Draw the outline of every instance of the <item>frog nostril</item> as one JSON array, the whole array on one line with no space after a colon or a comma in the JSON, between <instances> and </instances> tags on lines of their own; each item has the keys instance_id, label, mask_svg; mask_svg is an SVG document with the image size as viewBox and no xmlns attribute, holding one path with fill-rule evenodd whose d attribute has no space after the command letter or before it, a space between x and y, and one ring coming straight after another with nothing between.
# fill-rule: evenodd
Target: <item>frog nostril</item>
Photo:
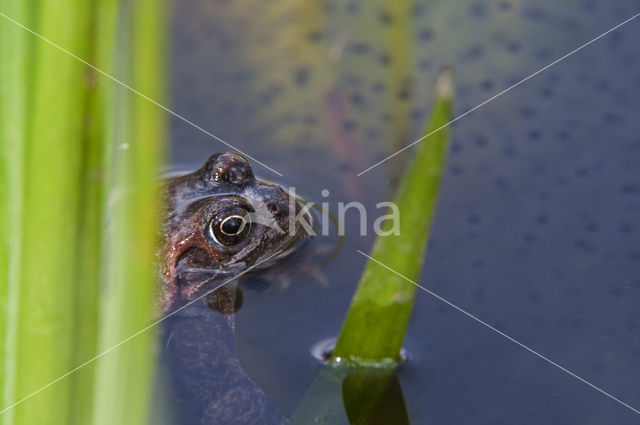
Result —
<instances>
[{"instance_id":1,"label":"frog nostril","mask_svg":"<svg viewBox=\"0 0 640 425\"><path fill-rule=\"evenodd\" d=\"M288 212L288 206L284 203L274 202L270 202L268 205L269 211L275 216L283 216L287 214Z\"/></svg>"},{"instance_id":2,"label":"frog nostril","mask_svg":"<svg viewBox=\"0 0 640 425\"><path fill-rule=\"evenodd\" d=\"M270 202L272 203L269 203L268 207L271 213L275 215L278 215L280 211L280 209L279 205L275 202Z\"/></svg>"}]
</instances>

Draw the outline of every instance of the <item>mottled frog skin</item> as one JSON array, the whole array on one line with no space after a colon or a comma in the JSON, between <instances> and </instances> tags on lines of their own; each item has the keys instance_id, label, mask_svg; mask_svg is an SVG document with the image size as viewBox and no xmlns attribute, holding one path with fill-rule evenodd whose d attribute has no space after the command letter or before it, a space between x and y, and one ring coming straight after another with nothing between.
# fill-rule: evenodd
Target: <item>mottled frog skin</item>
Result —
<instances>
[{"instance_id":1,"label":"mottled frog skin","mask_svg":"<svg viewBox=\"0 0 640 425\"><path fill-rule=\"evenodd\" d=\"M247 159L235 153L213 154L199 170L170 180L167 185L166 198L167 207L163 231L161 309L168 317L165 324L163 359L170 371L180 424L225 424L283 424L288 421L259 387L246 375L237 357L233 334L233 313L238 304L233 279L242 273L270 268L300 248L309 237L297 223L290 229L289 213L298 214L301 206L278 186L256 180Z\"/></svg>"}]
</instances>

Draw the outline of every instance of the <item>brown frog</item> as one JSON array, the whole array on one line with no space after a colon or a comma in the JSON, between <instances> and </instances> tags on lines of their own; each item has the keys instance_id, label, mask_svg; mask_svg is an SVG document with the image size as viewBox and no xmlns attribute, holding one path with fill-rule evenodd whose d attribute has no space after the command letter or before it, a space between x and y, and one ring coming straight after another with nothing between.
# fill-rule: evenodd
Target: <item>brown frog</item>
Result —
<instances>
[{"instance_id":1,"label":"brown frog","mask_svg":"<svg viewBox=\"0 0 640 425\"><path fill-rule=\"evenodd\" d=\"M269 268L298 251L310 238L297 221L290 222L290 214L295 216L301 212L301 205L280 187L256 180L247 159L235 153L219 153L211 156L200 170L170 180L167 185L167 207L163 232L161 309L166 316L163 357L172 379L180 424L258 424L265 425L286 423L286 419L261 390L245 373L237 357L233 335L233 311L237 306L238 296L232 282L239 274Z\"/></svg>"}]
</instances>

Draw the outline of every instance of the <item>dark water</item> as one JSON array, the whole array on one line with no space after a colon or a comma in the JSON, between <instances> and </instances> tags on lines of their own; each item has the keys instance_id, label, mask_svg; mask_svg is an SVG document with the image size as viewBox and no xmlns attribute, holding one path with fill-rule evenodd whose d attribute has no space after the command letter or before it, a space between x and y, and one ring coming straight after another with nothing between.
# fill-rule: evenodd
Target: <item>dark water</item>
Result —
<instances>
[{"instance_id":1,"label":"dark water","mask_svg":"<svg viewBox=\"0 0 640 425\"><path fill-rule=\"evenodd\" d=\"M634 20L458 121L453 127L449 161L421 284L632 406L640 410L640 106L640 19ZM436 73L446 65L455 68L457 87L456 110L459 115L639 12L639 1L418 1L412 7L411 44L406 53L385 43L398 27L407 25L377 1L358 2L181 0L173 5L172 109L283 174L279 176L255 164L255 172L262 177L296 188L302 196L319 203L321 189L330 190L329 202L358 200L370 207L370 226L377 214L374 203L389 199L397 169L411 156L411 150L357 178L356 174L419 136L432 96ZM405 345L412 359L397 372L412 424L640 424L640 416L424 292L419 292ZM237 344L245 369L285 412L291 413L320 368L309 352L314 343L337 334L365 261L354 249L368 251L374 238L359 236L354 215L344 250L315 277L306 274L293 279L288 290L247 291L237 319ZM211 153L230 149L179 120L172 120L172 161L178 167L196 167ZM404 138L393 135L397 127L412 129Z\"/></svg>"}]
</instances>

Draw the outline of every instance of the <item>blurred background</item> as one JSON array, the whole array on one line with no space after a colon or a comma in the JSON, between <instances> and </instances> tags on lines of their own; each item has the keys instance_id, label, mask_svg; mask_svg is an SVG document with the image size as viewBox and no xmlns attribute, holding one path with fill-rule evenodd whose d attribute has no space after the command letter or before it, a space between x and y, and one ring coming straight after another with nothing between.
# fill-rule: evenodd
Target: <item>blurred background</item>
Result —
<instances>
[{"instance_id":1,"label":"blurred background","mask_svg":"<svg viewBox=\"0 0 640 425\"><path fill-rule=\"evenodd\" d=\"M150 323L153 287L154 182L165 171L184 171L199 167L210 154L230 148L7 20L9 16L277 171L281 176L254 163L254 172L262 178L291 187L311 202L361 201L376 213L375 203L389 200L411 149L361 175L356 175L421 136L438 72L449 65L456 72L456 115L460 115L640 12L637 0L555 2L550 0L278 1L183 0L165 3L145 1L35 1L22 4L0 0L0 134L1 277L0 283L2 408L24 397ZM640 319L637 306L640 300L640 61L637 47L640 20L633 20L453 124L451 149L421 284L634 407L640 406ZM419 293L405 344L410 360L397 371L412 424L639 423L638 415L424 293ZM347 216L353 228L338 256L311 274L298 275L286 291L259 289L246 292L236 319L237 346L245 369L286 413L291 413L321 367L309 352L316 343L337 334L366 260L353 250L369 251L373 238L358 236L356 216ZM0 423L145 423L154 373L152 332L126 344L0 416Z\"/></svg>"}]
</instances>

